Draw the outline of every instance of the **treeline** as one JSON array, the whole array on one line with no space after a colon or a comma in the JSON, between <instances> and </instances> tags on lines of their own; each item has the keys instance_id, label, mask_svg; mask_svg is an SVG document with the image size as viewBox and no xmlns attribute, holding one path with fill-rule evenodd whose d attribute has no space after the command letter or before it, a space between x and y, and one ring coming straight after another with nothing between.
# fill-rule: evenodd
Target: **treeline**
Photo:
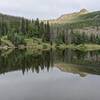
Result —
<instances>
[{"instance_id":1,"label":"treeline","mask_svg":"<svg viewBox=\"0 0 100 100\"><path fill-rule=\"evenodd\" d=\"M5 15L0 15L0 37L5 36L7 36L9 40L11 40L14 44L16 41L16 45L18 43L22 43L23 39L23 38L27 37L29 38L31 37L42 38L43 41L46 42L50 41L50 26L48 21L44 23L43 21L39 21L38 17L36 20L29 20L24 18L18 17L9 16Z\"/></svg>"},{"instance_id":2,"label":"treeline","mask_svg":"<svg viewBox=\"0 0 100 100\"><path fill-rule=\"evenodd\" d=\"M57 31L57 33L54 40L57 44L63 44L61 43L70 44L76 44L76 45L88 43L87 44L89 43L94 44L100 44L100 35L98 34L89 34L84 32L82 33L78 32L74 32L74 30L72 29L66 29L62 28L64 29L57 28L56 33Z\"/></svg>"},{"instance_id":3,"label":"treeline","mask_svg":"<svg viewBox=\"0 0 100 100\"><path fill-rule=\"evenodd\" d=\"M85 27L90 27L96 29L98 32L100 25L100 19L87 19L89 20L84 19L86 20L81 20L78 22L69 23L63 24L52 24L51 26L51 30L53 34L53 39L51 40L56 41L57 44L63 43L70 44L82 44L87 43L100 44L100 36L99 32L97 35L97 33L91 34L93 33L87 33L83 32L83 34L81 31L81 33L77 31L77 32L73 30L77 29L81 29Z\"/></svg>"},{"instance_id":4,"label":"treeline","mask_svg":"<svg viewBox=\"0 0 100 100\"><path fill-rule=\"evenodd\" d=\"M25 44L25 38L31 38L35 37L37 38L41 38L43 42L48 42L52 44L52 42L56 42L58 44L62 43L69 44L76 44L93 43L100 44L100 35L96 34L89 34L89 35L85 33L74 32L75 27L76 28L80 28L92 26L97 28L97 31L100 25L100 20L98 19L95 20L91 19L87 21L82 21L75 23L66 24L62 24L50 25L48 21L41 21L37 18L36 20L29 20L24 18L18 17L9 16L0 14L0 38L2 37L3 36L7 36L8 41L9 40L16 46L20 44ZM1 39L0 39L0 43L1 43Z\"/></svg>"}]
</instances>

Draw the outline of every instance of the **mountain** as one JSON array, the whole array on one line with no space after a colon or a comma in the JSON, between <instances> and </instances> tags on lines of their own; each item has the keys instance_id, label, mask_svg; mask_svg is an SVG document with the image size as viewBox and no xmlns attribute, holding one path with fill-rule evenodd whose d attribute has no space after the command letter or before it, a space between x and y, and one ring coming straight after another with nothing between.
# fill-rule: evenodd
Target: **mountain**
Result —
<instances>
[{"instance_id":1,"label":"mountain","mask_svg":"<svg viewBox=\"0 0 100 100\"><path fill-rule=\"evenodd\" d=\"M91 40L91 37L94 42L94 44L96 40L92 38L96 38L97 36L100 37L100 11L89 12L88 10L84 9L83 9L78 12L71 13L69 14L65 14L56 19L53 20L49 20L49 22L51 26L52 33L54 33L54 36L52 36L56 38L57 36L60 37L61 37L60 35L63 34L65 35L63 36L62 37L66 38L67 36L70 38L68 38L69 40L67 41L71 41L72 35L70 36L68 36L69 34L73 34L73 33L77 35L81 35L83 34L82 38L85 35L89 36L89 40ZM80 38L79 36L78 41ZM74 37L76 37L75 35ZM66 42L66 39L65 40Z\"/></svg>"},{"instance_id":2,"label":"mountain","mask_svg":"<svg viewBox=\"0 0 100 100\"><path fill-rule=\"evenodd\" d=\"M58 24L71 23L75 23L85 21L91 21L89 20L93 21L96 20L100 20L100 11L90 12L89 11L85 9L81 9L79 12L75 12L70 14L65 14L56 19L52 20L50 20L50 23L53 24Z\"/></svg>"},{"instance_id":3,"label":"mountain","mask_svg":"<svg viewBox=\"0 0 100 100\"><path fill-rule=\"evenodd\" d=\"M22 19L22 17L18 17L10 15L0 13L0 23L1 21L8 22L14 22L18 21Z\"/></svg>"},{"instance_id":4,"label":"mountain","mask_svg":"<svg viewBox=\"0 0 100 100\"><path fill-rule=\"evenodd\" d=\"M33 38L33 37L37 38L42 39L43 42L51 42L52 39L52 42L56 42L58 44L64 43L67 44L74 44L72 43L79 45L77 44L89 43L93 43L100 44L100 11L91 12L87 11L89 10L83 9L78 12L76 12L69 14L65 14L56 19L52 20L46 20L40 21L39 19L33 20L29 20L21 17L17 17L8 15L0 14L0 42L1 46L7 45L11 45L13 44L16 46L22 45L20 44L27 45L33 43ZM37 44L39 43L40 45L40 42L37 42ZM30 40L31 40L32 40L31 43ZM28 39L29 41L27 41Z\"/></svg>"}]
</instances>

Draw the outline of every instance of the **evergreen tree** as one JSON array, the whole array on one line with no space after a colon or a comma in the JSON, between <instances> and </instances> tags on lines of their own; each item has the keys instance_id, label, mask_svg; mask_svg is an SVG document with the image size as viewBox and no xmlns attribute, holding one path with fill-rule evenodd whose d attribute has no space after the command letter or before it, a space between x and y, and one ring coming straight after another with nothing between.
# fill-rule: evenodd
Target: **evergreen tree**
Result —
<instances>
[{"instance_id":1,"label":"evergreen tree","mask_svg":"<svg viewBox=\"0 0 100 100\"><path fill-rule=\"evenodd\" d=\"M20 32L24 34L26 34L25 25L26 25L25 20L23 17L20 22Z\"/></svg>"}]
</instances>

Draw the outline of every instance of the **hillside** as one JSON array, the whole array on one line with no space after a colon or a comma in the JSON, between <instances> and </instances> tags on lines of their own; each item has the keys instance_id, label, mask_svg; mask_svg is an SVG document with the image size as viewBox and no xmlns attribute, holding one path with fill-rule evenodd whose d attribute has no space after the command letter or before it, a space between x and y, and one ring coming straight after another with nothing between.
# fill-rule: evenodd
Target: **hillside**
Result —
<instances>
[{"instance_id":1,"label":"hillside","mask_svg":"<svg viewBox=\"0 0 100 100\"><path fill-rule=\"evenodd\" d=\"M11 44L12 44L16 47L18 47L18 46L23 44L23 45L27 46L28 42L27 44L28 41L24 41L27 39L29 40L33 40L34 39L32 38L37 38L42 40L44 42L48 42L50 39L49 35L50 33L50 26L48 22L44 24L44 22L41 22L38 18L35 20L30 19L30 20L23 17L12 16L10 15L0 14L0 45L1 49L4 45L5 48L6 44L8 48L8 46L13 47ZM34 43L32 42L34 41L31 41L32 43L30 43L30 45ZM2 38L5 37L6 37L6 39Z\"/></svg>"},{"instance_id":2,"label":"hillside","mask_svg":"<svg viewBox=\"0 0 100 100\"><path fill-rule=\"evenodd\" d=\"M100 11L91 12L87 11L89 10L83 9L78 12L73 13L69 14L65 14L54 20L50 20L50 23L53 24L60 24L71 23L75 23L87 21L91 21L100 20Z\"/></svg>"},{"instance_id":3,"label":"hillside","mask_svg":"<svg viewBox=\"0 0 100 100\"><path fill-rule=\"evenodd\" d=\"M57 45L54 46L59 47L60 44L68 44L66 45L74 44L79 45L81 44L100 44L100 11L92 12L87 11L86 9L83 9L78 12L77 12L70 14L65 14L58 18L54 20L45 21L41 21L37 18L36 20L29 20L21 17L17 17L8 15L0 14L0 45L1 47L6 45L10 47L17 47L21 46L26 47L24 46L29 47L31 46L36 48L37 45L37 48L45 48L50 47L50 44L53 45L53 43ZM34 39L41 40L41 42L35 41L33 41ZM2 38L5 37L6 37L6 39ZM63 46L63 45L61 46L66 47L65 45ZM82 49L83 49L83 45L82 45Z\"/></svg>"},{"instance_id":4,"label":"hillside","mask_svg":"<svg viewBox=\"0 0 100 100\"><path fill-rule=\"evenodd\" d=\"M0 13L0 23L2 20L6 22L7 21L8 22L12 21L13 22L18 21L22 19L22 17L15 16L11 15L7 15L7 14Z\"/></svg>"},{"instance_id":5,"label":"hillside","mask_svg":"<svg viewBox=\"0 0 100 100\"><path fill-rule=\"evenodd\" d=\"M51 32L54 34L52 35L54 41L57 37L59 39L55 40L59 43L59 42L61 43L65 42L67 44L78 44L87 43L98 44L100 41L97 40L100 40L100 11L91 12L87 11L89 10L83 9L78 12L73 13L69 14L65 14L58 18L53 20L49 20L49 22L51 26ZM79 42L80 41L82 42Z\"/></svg>"}]
</instances>

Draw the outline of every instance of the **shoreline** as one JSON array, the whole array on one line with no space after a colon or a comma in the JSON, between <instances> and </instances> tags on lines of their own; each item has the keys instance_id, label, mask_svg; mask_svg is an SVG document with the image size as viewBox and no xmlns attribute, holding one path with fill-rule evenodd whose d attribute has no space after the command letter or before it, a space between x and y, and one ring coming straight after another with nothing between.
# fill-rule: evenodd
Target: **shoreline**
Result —
<instances>
[{"instance_id":1,"label":"shoreline","mask_svg":"<svg viewBox=\"0 0 100 100\"><path fill-rule=\"evenodd\" d=\"M23 45L19 45L16 47L14 46L12 47L4 45L6 46L0 46L0 50L14 49L26 49L30 48L28 49L40 50L44 50L57 49L61 49L61 50L65 49L69 49L83 51L91 51L100 50L100 45L94 44L82 44L78 45L70 44L71 45L61 44L57 45L55 44L51 45L48 43L43 43L39 45L32 45L28 46L27 44L27 46Z\"/></svg>"}]
</instances>

